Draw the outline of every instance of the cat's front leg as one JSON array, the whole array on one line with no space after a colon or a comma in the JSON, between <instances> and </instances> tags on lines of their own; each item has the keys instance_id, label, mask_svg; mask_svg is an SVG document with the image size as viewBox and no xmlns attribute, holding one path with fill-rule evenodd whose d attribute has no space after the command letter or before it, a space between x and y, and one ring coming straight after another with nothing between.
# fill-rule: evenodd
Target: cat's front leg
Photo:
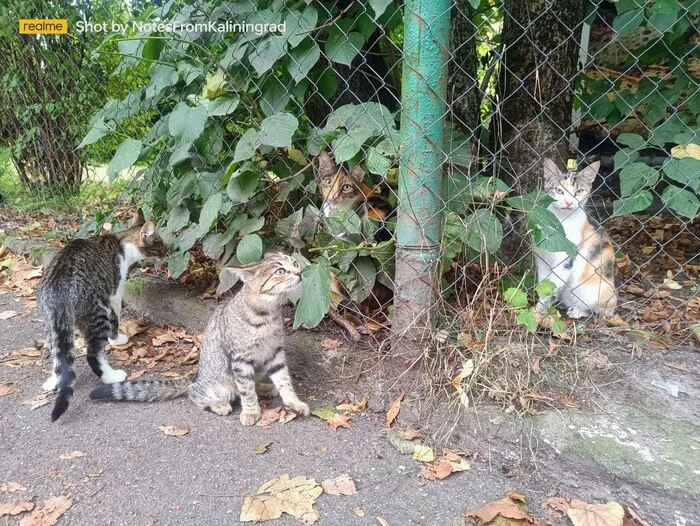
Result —
<instances>
[{"instance_id":1,"label":"cat's front leg","mask_svg":"<svg viewBox=\"0 0 700 526\"><path fill-rule=\"evenodd\" d=\"M232 361L232 371L238 393L241 399L242 410L240 416L240 420L242 424L247 426L254 425L260 417L260 410L257 393L256 394L255 373L253 366L245 361L234 359Z\"/></svg>"},{"instance_id":2,"label":"cat's front leg","mask_svg":"<svg viewBox=\"0 0 700 526\"><path fill-rule=\"evenodd\" d=\"M275 356L269 365L267 365L267 373L275 386L279 392L284 404L294 411L307 417L310 413L310 409L308 405L300 400L294 391L288 369L285 362L285 355L284 350L280 348L276 352Z\"/></svg>"}]
</instances>

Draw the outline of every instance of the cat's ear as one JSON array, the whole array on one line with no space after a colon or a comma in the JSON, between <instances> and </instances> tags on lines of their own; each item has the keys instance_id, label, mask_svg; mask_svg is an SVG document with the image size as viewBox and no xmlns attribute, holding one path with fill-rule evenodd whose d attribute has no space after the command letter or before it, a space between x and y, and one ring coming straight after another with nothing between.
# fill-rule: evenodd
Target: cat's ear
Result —
<instances>
[{"instance_id":1,"label":"cat's ear","mask_svg":"<svg viewBox=\"0 0 700 526\"><path fill-rule=\"evenodd\" d=\"M154 223L149 221L144 223L141 227L140 232L140 238L143 243L147 245L151 245L156 237L156 228Z\"/></svg>"},{"instance_id":2,"label":"cat's ear","mask_svg":"<svg viewBox=\"0 0 700 526\"><path fill-rule=\"evenodd\" d=\"M320 180L330 177L334 177L336 173L336 167L335 163L333 159L326 151L321 152L317 158L317 179Z\"/></svg>"},{"instance_id":3,"label":"cat's ear","mask_svg":"<svg viewBox=\"0 0 700 526\"><path fill-rule=\"evenodd\" d=\"M548 185L555 185L561 180L562 176L561 172L554 161L549 158L545 158L543 162L543 172L545 183Z\"/></svg>"},{"instance_id":4,"label":"cat's ear","mask_svg":"<svg viewBox=\"0 0 700 526\"><path fill-rule=\"evenodd\" d=\"M132 220L132 226L140 226L145 224L146 222L142 211L140 207L134 214Z\"/></svg>"},{"instance_id":5,"label":"cat's ear","mask_svg":"<svg viewBox=\"0 0 700 526\"><path fill-rule=\"evenodd\" d=\"M255 263L237 266L226 266L222 268L221 273L231 273L236 276L245 283L251 280L255 275L260 265L260 262Z\"/></svg>"},{"instance_id":6,"label":"cat's ear","mask_svg":"<svg viewBox=\"0 0 700 526\"><path fill-rule=\"evenodd\" d=\"M361 167L359 163L352 169L352 170L349 175L350 177L355 183L360 184L364 179L366 174L365 172Z\"/></svg>"},{"instance_id":7,"label":"cat's ear","mask_svg":"<svg viewBox=\"0 0 700 526\"><path fill-rule=\"evenodd\" d=\"M600 167L601 161L597 161L592 163L585 168L579 172L579 180L583 183L587 185L591 185L595 179L598 173Z\"/></svg>"}]
</instances>

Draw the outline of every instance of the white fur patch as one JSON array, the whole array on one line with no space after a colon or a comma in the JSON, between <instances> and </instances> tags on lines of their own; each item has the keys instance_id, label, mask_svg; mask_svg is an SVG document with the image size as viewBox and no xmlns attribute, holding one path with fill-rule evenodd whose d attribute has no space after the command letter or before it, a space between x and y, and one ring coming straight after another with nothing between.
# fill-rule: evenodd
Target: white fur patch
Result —
<instances>
[{"instance_id":1,"label":"white fur patch","mask_svg":"<svg viewBox=\"0 0 700 526\"><path fill-rule=\"evenodd\" d=\"M105 384L117 383L125 381L128 375L124 370L120 370L110 369L106 370L103 368L101 379Z\"/></svg>"},{"instance_id":2,"label":"white fur patch","mask_svg":"<svg viewBox=\"0 0 700 526\"><path fill-rule=\"evenodd\" d=\"M46 390L47 391L54 391L58 383L58 377L55 373L51 373L53 374L42 384L42 389Z\"/></svg>"},{"instance_id":3,"label":"white fur patch","mask_svg":"<svg viewBox=\"0 0 700 526\"><path fill-rule=\"evenodd\" d=\"M110 345L114 345L118 346L120 345L124 345L129 342L129 338L126 334L119 333L117 339L114 339L108 338L108 341Z\"/></svg>"}]
</instances>

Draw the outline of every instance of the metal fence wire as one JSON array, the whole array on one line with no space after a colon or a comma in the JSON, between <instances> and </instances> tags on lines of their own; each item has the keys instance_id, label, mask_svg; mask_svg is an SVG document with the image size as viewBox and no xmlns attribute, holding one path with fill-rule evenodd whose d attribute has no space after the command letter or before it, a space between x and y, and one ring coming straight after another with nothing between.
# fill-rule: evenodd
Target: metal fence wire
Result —
<instances>
[{"instance_id":1,"label":"metal fence wire","mask_svg":"<svg viewBox=\"0 0 700 526\"><path fill-rule=\"evenodd\" d=\"M306 289L297 304L295 325L315 326L329 313L351 337L426 336L466 349L499 335L548 336L571 341L593 335L605 343L631 333L655 345L693 345L700 336L699 251L700 140L698 133L700 59L697 55L700 1L466 0L203 1L155 2L12 0L0 10L1 19L67 18L68 35L21 35L7 25L0 37L0 139L12 167L2 179L6 204L20 208L32 198L40 209L63 197L83 207L81 236L101 231L127 217L126 210L136 203L159 222L161 235L172 248L167 270L173 278L192 279L194 269L254 262L275 245L305 261ZM537 280L533 249L562 255L560 268L582 268L581 283L611 281L618 298L614 316L573 320L566 309L537 310L536 303L551 296L558 279ZM591 192L564 185L562 193L543 191L546 158L564 174L598 166ZM570 227L557 216L553 199L585 204L591 226ZM611 239L594 250L583 249L602 230ZM221 280L219 294L233 285ZM581 294L576 287L557 296ZM91 208L93 194L103 199Z\"/></svg>"}]
</instances>

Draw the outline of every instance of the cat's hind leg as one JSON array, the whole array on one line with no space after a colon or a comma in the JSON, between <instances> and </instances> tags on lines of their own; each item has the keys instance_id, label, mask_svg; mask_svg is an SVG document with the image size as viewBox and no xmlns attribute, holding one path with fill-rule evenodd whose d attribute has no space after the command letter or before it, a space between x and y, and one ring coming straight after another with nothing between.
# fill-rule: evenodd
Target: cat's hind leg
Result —
<instances>
[{"instance_id":1,"label":"cat's hind leg","mask_svg":"<svg viewBox=\"0 0 700 526\"><path fill-rule=\"evenodd\" d=\"M85 321L84 325L85 329L85 338L87 346L87 361L93 372L106 384L121 382L125 381L128 375L124 370L113 369L109 363L105 350L106 345L113 326L111 318L106 312L101 312L93 315L90 319Z\"/></svg>"},{"instance_id":2,"label":"cat's hind leg","mask_svg":"<svg viewBox=\"0 0 700 526\"><path fill-rule=\"evenodd\" d=\"M264 381L265 378L263 374L256 373L255 378L256 388L256 392L259 397L264 398L273 398L279 395L279 392L273 383L268 382Z\"/></svg>"},{"instance_id":3,"label":"cat's hind leg","mask_svg":"<svg viewBox=\"0 0 700 526\"><path fill-rule=\"evenodd\" d=\"M217 382L205 385L201 382L196 382L189 387L188 394L189 399L199 408L225 417L233 411L233 404L238 395L235 385L229 383Z\"/></svg>"},{"instance_id":4,"label":"cat's hind leg","mask_svg":"<svg viewBox=\"0 0 700 526\"><path fill-rule=\"evenodd\" d=\"M110 329L110 333L108 339L108 343L115 346L124 345L129 342L129 337L125 334L119 332L120 315L121 307L121 300L117 304L114 300L110 299L110 302L112 307L109 313ZM114 307L118 305L118 310Z\"/></svg>"}]
</instances>

